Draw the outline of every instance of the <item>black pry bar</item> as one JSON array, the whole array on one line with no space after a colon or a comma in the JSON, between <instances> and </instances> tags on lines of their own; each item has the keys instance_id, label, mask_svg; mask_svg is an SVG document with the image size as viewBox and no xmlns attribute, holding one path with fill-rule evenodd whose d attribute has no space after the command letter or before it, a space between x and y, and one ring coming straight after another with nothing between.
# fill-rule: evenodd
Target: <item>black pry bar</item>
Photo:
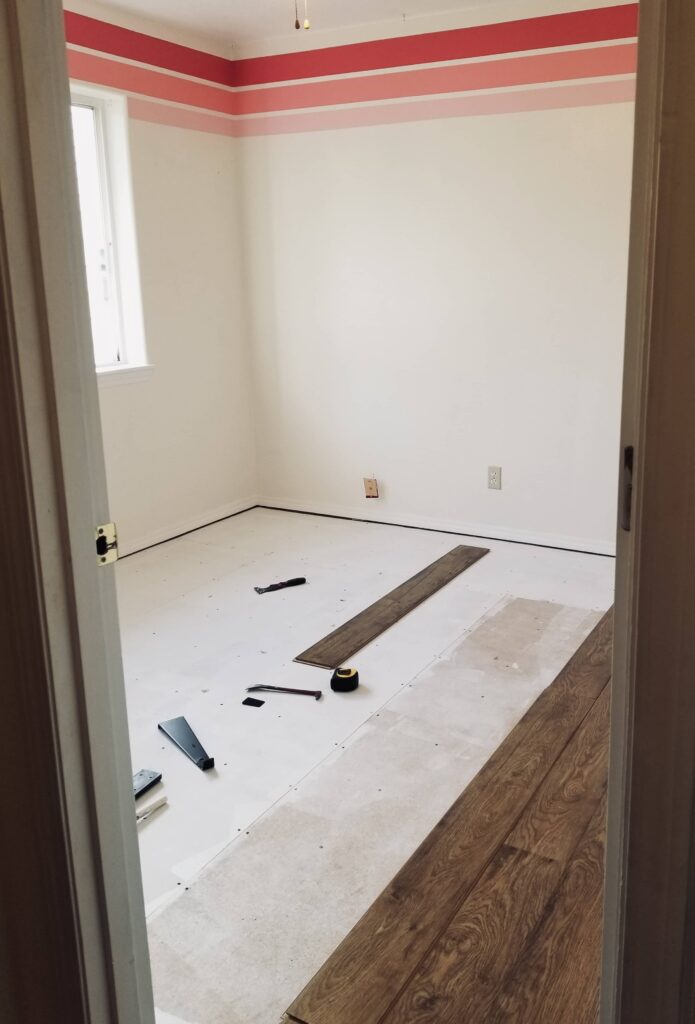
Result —
<instances>
[{"instance_id":1,"label":"black pry bar","mask_svg":"<svg viewBox=\"0 0 695 1024\"><path fill-rule=\"evenodd\" d=\"M295 578L285 581L273 584L267 587L253 587L257 594L263 594L280 590L290 587L306 584L307 580L303 577L299 578Z\"/></svg>"},{"instance_id":2,"label":"black pry bar","mask_svg":"<svg viewBox=\"0 0 695 1024\"><path fill-rule=\"evenodd\" d=\"M268 685L258 685L246 688L246 692L252 692L265 691L285 693L299 695L310 696L317 700L321 699L322 695L322 691L307 690L290 688Z\"/></svg>"}]
</instances>

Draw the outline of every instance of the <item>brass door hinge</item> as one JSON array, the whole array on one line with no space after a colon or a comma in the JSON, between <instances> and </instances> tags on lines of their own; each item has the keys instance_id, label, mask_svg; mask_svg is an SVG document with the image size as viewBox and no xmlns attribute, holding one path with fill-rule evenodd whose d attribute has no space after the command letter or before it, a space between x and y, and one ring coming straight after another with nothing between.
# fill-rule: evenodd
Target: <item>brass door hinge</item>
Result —
<instances>
[{"instance_id":1,"label":"brass door hinge","mask_svg":"<svg viewBox=\"0 0 695 1024\"><path fill-rule=\"evenodd\" d=\"M114 562L118 559L118 545L116 524L112 523L100 525L96 529L96 547L97 561L100 566Z\"/></svg>"}]
</instances>

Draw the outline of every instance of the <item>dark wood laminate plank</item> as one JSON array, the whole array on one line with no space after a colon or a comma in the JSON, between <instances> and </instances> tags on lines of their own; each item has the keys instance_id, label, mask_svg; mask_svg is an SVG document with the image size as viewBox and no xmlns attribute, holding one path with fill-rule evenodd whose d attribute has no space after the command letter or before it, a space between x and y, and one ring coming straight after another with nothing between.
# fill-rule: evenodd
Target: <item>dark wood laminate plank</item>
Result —
<instances>
[{"instance_id":1,"label":"dark wood laminate plank","mask_svg":"<svg viewBox=\"0 0 695 1024\"><path fill-rule=\"evenodd\" d=\"M290 1015L310 1024L376 1024L398 996L425 955L449 923L509 833L556 760L609 680L611 667L612 613L607 613L551 685L547 688L405 865L289 1008Z\"/></svg>"},{"instance_id":2,"label":"dark wood laminate plank","mask_svg":"<svg viewBox=\"0 0 695 1024\"><path fill-rule=\"evenodd\" d=\"M557 861L564 865L572 853L603 796L607 784L610 714L610 687L607 686L543 783L506 841L508 845Z\"/></svg>"},{"instance_id":3,"label":"dark wood laminate plank","mask_svg":"<svg viewBox=\"0 0 695 1024\"><path fill-rule=\"evenodd\" d=\"M489 552L489 549L459 545L332 632L294 659L298 662L329 669L341 666L352 656Z\"/></svg>"},{"instance_id":4,"label":"dark wood laminate plank","mask_svg":"<svg viewBox=\"0 0 695 1024\"><path fill-rule=\"evenodd\" d=\"M513 962L537 926L562 874L562 867L556 862L519 849L502 846L452 922L423 961L392 1007L387 1010L382 1020L391 1024L482 1024L504 978L508 964Z\"/></svg>"},{"instance_id":5,"label":"dark wood laminate plank","mask_svg":"<svg viewBox=\"0 0 695 1024\"><path fill-rule=\"evenodd\" d=\"M605 841L606 799L604 795L584 835L571 859L555 896L550 902L542 922L503 984L485 1024L574 1024L598 1024Z\"/></svg>"},{"instance_id":6,"label":"dark wood laminate plank","mask_svg":"<svg viewBox=\"0 0 695 1024\"><path fill-rule=\"evenodd\" d=\"M454 1024L485 1021L502 980L523 950L526 939L532 934L568 862L605 793L607 781L610 690L605 688L545 779L494 860L383 1019L387 1024Z\"/></svg>"}]
</instances>

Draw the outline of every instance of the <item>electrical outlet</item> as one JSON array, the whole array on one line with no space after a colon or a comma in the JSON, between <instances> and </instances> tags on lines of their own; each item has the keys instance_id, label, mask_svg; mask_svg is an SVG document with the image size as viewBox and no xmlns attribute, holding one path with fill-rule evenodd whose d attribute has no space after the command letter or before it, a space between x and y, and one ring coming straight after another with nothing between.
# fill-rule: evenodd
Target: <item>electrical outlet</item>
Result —
<instances>
[{"instance_id":1,"label":"electrical outlet","mask_svg":"<svg viewBox=\"0 0 695 1024\"><path fill-rule=\"evenodd\" d=\"M488 466L488 489L502 489L502 468L499 466Z\"/></svg>"},{"instance_id":2,"label":"electrical outlet","mask_svg":"<svg viewBox=\"0 0 695 1024\"><path fill-rule=\"evenodd\" d=\"M377 478L364 478L365 498L378 498L379 495Z\"/></svg>"}]
</instances>

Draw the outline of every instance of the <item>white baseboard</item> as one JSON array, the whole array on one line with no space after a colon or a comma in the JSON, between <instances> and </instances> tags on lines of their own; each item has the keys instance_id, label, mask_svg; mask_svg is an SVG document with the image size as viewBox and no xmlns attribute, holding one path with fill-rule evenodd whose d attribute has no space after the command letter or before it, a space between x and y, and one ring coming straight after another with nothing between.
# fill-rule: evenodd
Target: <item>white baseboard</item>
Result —
<instances>
[{"instance_id":1,"label":"white baseboard","mask_svg":"<svg viewBox=\"0 0 695 1024\"><path fill-rule=\"evenodd\" d=\"M206 526L225 518L256 507L258 503L258 497L254 495L247 498L225 504L216 508L208 510L188 519L173 522L151 532L133 537L128 537L127 528L123 531L119 528L119 553L121 557L138 552L155 545Z\"/></svg>"},{"instance_id":2,"label":"white baseboard","mask_svg":"<svg viewBox=\"0 0 695 1024\"><path fill-rule=\"evenodd\" d=\"M317 502L296 503L266 495L258 498L258 505L293 511L364 520L372 522L453 532L474 538L514 542L615 557L616 542L600 539L533 532L495 525L440 518L389 513L386 508L381 516L368 506L378 503L366 500L363 505L346 506Z\"/></svg>"}]
</instances>

